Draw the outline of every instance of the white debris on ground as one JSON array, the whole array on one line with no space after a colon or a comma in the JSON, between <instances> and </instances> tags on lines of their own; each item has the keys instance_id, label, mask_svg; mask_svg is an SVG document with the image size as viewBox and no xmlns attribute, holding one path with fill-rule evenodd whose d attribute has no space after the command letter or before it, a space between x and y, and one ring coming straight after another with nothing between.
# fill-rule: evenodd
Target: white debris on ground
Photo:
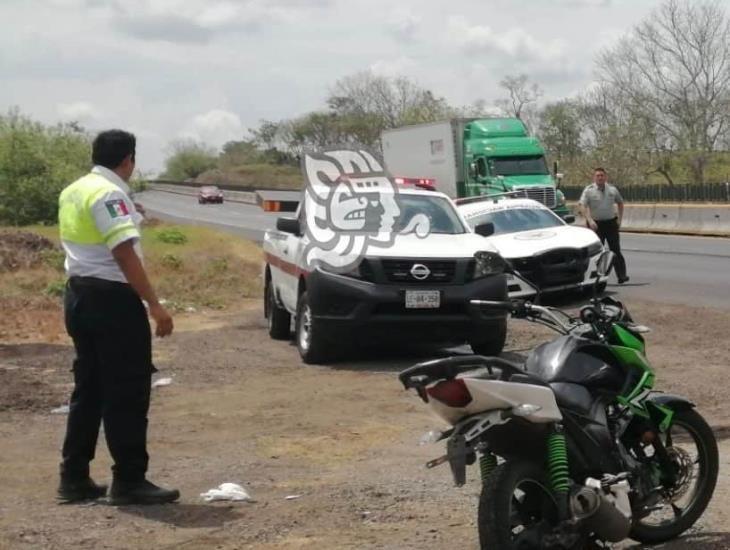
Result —
<instances>
[{"instance_id":1,"label":"white debris on ground","mask_svg":"<svg viewBox=\"0 0 730 550\"><path fill-rule=\"evenodd\" d=\"M172 378L167 377L165 378L161 378L153 382L151 386L153 388L161 387L170 385L172 382Z\"/></svg>"},{"instance_id":2,"label":"white debris on ground","mask_svg":"<svg viewBox=\"0 0 730 550\"><path fill-rule=\"evenodd\" d=\"M51 410L51 414L68 414L70 410L70 408L68 404L57 407Z\"/></svg>"},{"instance_id":3,"label":"white debris on ground","mask_svg":"<svg viewBox=\"0 0 730 550\"><path fill-rule=\"evenodd\" d=\"M254 502L253 498L248 494L246 490L239 485L234 483L224 483L215 488L199 495L207 502L216 501L243 501Z\"/></svg>"}]
</instances>

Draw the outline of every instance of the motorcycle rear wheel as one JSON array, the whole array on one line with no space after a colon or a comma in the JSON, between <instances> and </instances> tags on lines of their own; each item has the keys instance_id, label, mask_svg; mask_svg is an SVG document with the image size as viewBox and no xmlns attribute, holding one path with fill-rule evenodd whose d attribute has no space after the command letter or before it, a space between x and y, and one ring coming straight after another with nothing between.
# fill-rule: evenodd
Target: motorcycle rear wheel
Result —
<instances>
[{"instance_id":1,"label":"motorcycle rear wheel","mask_svg":"<svg viewBox=\"0 0 730 550\"><path fill-rule=\"evenodd\" d=\"M483 485L479 504L478 519L480 546L481 550L546 550L558 547L547 543L545 536L554 534L555 527L558 523L557 506L545 477L544 468L540 465L533 462L519 460L506 462L496 468L489 476ZM570 550L582 550L587 542L583 537L570 546Z\"/></svg>"}]
</instances>

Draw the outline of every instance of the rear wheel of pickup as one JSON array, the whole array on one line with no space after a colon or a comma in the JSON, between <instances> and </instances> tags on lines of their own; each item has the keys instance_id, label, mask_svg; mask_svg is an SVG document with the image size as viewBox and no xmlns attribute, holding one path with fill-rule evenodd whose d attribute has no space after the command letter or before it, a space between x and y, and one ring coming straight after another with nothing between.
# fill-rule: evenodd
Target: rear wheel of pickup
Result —
<instances>
[{"instance_id":1,"label":"rear wheel of pickup","mask_svg":"<svg viewBox=\"0 0 730 550\"><path fill-rule=\"evenodd\" d=\"M473 336L469 343L474 353L478 355L489 356L498 356L502 351L505 345L507 330L507 320L504 319L496 323L490 325L482 333Z\"/></svg>"},{"instance_id":2,"label":"rear wheel of pickup","mask_svg":"<svg viewBox=\"0 0 730 550\"><path fill-rule=\"evenodd\" d=\"M289 313L283 308L279 306L275 297L274 289L271 281L267 281L265 292L265 310L268 323L268 331L271 338L279 340L283 340L288 339L290 335L291 317Z\"/></svg>"},{"instance_id":3,"label":"rear wheel of pickup","mask_svg":"<svg viewBox=\"0 0 730 550\"><path fill-rule=\"evenodd\" d=\"M329 358L331 350L327 348L329 343L316 320L313 316L308 301L308 294L305 290L299 297L297 309L295 335L297 348L303 361L308 364L319 363L323 363Z\"/></svg>"}]
</instances>

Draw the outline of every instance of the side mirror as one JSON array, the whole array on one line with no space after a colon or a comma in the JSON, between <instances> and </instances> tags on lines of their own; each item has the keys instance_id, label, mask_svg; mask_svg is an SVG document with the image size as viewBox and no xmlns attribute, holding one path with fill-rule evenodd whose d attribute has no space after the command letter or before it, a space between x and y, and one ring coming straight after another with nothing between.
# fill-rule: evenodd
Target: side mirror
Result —
<instances>
[{"instance_id":1,"label":"side mirror","mask_svg":"<svg viewBox=\"0 0 730 550\"><path fill-rule=\"evenodd\" d=\"M596 265L597 275L601 277L608 275L613 265L614 257L614 253L610 251L603 251L599 257Z\"/></svg>"},{"instance_id":2,"label":"side mirror","mask_svg":"<svg viewBox=\"0 0 730 550\"><path fill-rule=\"evenodd\" d=\"M576 219L574 215L570 214L567 215L563 217L564 221L568 224L572 224L574 223Z\"/></svg>"},{"instance_id":3,"label":"side mirror","mask_svg":"<svg viewBox=\"0 0 730 550\"><path fill-rule=\"evenodd\" d=\"M276 226L277 230L287 233L295 235L300 235L301 233L300 224L298 218L285 217L281 217L277 219Z\"/></svg>"},{"instance_id":4,"label":"side mirror","mask_svg":"<svg viewBox=\"0 0 730 550\"><path fill-rule=\"evenodd\" d=\"M495 233L495 225L491 222L487 222L475 226L474 230L476 234L484 237L488 237Z\"/></svg>"}]
</instances>

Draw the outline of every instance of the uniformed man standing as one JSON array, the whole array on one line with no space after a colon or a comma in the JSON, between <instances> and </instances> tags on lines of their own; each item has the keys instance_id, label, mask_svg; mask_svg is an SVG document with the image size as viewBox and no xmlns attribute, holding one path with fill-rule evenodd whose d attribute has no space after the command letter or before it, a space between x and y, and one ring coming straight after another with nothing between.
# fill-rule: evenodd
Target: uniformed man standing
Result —
<instances>
[{"instance_id":1,"label":"uniformed man standing","mask_svg":"<svg viewBox=\"0 0 730 550\"><path fill-rule=\"evenodd\" d=\"M582 214L586 220L588 226L596 232L602 243L607 242L610 250L615 254L615 271L620 285L630 280L627 274L625 260L621 252L620 243L620 228L622 221L624 209L624 200L616 187L607 183L607 175L605 169L599 167L594 169L593 182L584 189L579 202Z\"/></svg>"},{"instance_id":2,"label":"uniformed man standing","mask_svg":"<svg viewBox=\"0 0 730 550\"><path fill-rule=\"evenodd\" d=\"M156 335L162 337L172 333L173 319L160 304L146 274L142 261L139 224L142 218L131 198L127 183L134 170L136 139L132 134L119 130L101 132L93 142L92 159L94 166L90 173L65 188L59 198L59 220L61 240L66 254L65 268L69 278L65 296L65 322L76 352L73 368L75 386L71 396L66 435L62 451L61 480L58 492L60 501L71 502L102 497L106 492L106 486L95 484L89 474L89 465L94 456L101 420L110 453L114 461L110 500L112 504L145 504L171 502L179 498L179 492L158 487L145 479L148 463L146 437L152 371L150 325L142 299L148 304L150 315L156 323Z\"/></svg>"}]
</instances>

